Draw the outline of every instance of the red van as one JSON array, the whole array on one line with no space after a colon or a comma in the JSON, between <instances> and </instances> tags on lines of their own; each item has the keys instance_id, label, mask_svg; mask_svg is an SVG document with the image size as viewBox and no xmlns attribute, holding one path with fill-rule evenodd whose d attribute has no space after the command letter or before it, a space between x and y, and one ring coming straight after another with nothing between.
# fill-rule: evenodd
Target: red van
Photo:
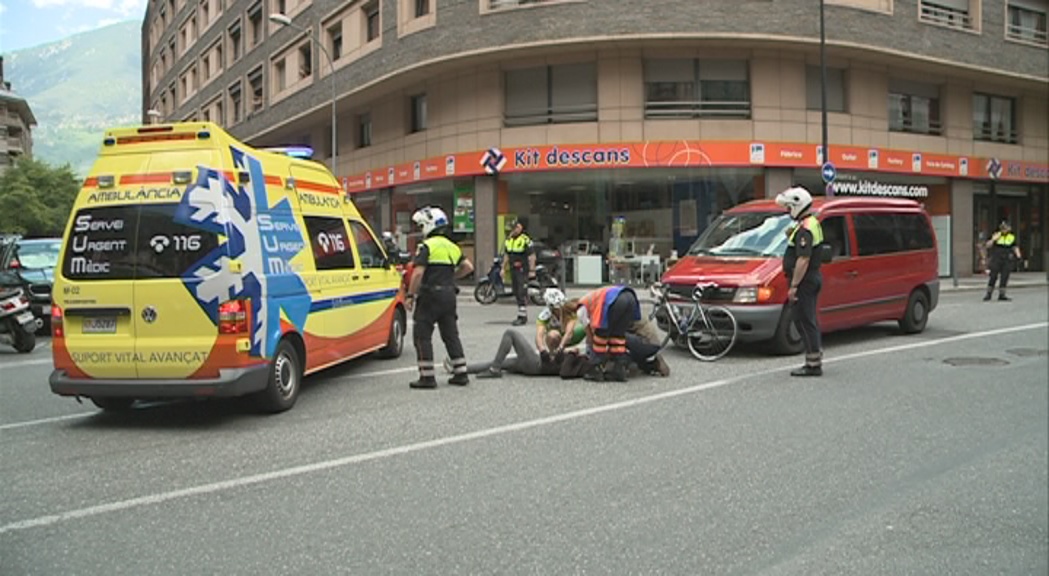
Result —
<instances>
[{"instance_id":1,"label":"red van","mask_svg":"<svg viewBox=\"0 0 1049 576\"><path fill-rule=\"evenodd\" d=\"M819 321L824 333L895 319L905 333L919 333L925 328L929 314L938 303L939 289L937 240L929 217L923 207L914 200L846 197L815 197L812 210L821 221L825 238L822 267L823 285L819 300ZM787 246L786 231L792 220L771 198L744 203L728 210L712 223L683 257L663 274L661 281L670 287L670 293L685 301L698 281L715 282L720 286L706 301L727 306L735 315L739 328L739 342L768 342L775 353L798 354L804 348L798 331L784 311L788 284L782 270L782 258ZM665 331L665 320L656 318Z\"/></svg>"}]
</instances>

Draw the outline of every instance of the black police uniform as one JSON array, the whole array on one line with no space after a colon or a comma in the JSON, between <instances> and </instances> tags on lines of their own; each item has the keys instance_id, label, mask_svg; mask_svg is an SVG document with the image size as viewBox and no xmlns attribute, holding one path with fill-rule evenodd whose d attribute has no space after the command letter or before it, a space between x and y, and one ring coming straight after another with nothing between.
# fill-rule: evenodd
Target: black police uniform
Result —
<instances>
[{"instance_id":1,"label":"black police uniform","mask_svg":"<svg viewBox=\"0 0 1049 576\"><path fill-rule=\"evenodd\" d=\"M1000 276L999 293L999 300L1011 300L1006 294L1008 280L1014 263L1013 259L1016 245L1016 236L1011 232L1005 232L1000 234L991 246L989 271L990 275L984 300L990 300L996 283Z\"/></svg>"},{"instance_id":2,"label":"black police uniform","mask_svg":"<svg viewBox=\"0 0 1049 576\"><path fill-rule=\"evenodd\" d=\"M806 272L796 290L797 301L793 304L794 310L793 316L804 341L805 351L805 367L791 373L798 375L815 375L822 371L822 355L821 332L817 316L817 300L822 287L822 276L820 271L821 257L818 248L823 241L822 229L818 219L812 214L797 222L789 233L788 246L783 261L783 267L789 285L793 281L797 260L802 257L809 257L809 264Z\"/></svg>"},{"instance_id":3,"label":"black police uniform","mask_svg":"<svg viewBox=\"0 0 1049 576\"><path fill-rule=\"evenodd\" d=\"M527 287L529 272L529 264L528 260L533 251L533 243L527 233L523 232L515 237L507 237L504 243L504 249L510 265L513 290L518 308L517 313L516 325L523 325L527 320Z\"/></svg>"},{"instance_id":4,"label":"black police uniform","mask_svg":"<svg viewBox=\"0 0 1049 576\"><path fill-rule=\"evenodd\" d=\"M468 385L467 365L457 326L455 271L463 260L462 250L447 237L436 233L425 239L421 244L415 258L415 265L425 267L413 315L413 339L417 354L419 380L411 384L416 388L432 388L436 386L432 337L435 323L438 328L453 367L453 375L448 384Z\"/></svg>"}]
</instances>

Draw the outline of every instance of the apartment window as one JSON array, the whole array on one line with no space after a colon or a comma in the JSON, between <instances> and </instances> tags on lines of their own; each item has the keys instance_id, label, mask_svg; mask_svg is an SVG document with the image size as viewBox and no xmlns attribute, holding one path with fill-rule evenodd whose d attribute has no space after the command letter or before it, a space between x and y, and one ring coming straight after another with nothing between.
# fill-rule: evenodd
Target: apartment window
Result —
<instances>
[{"instance_id":1,"label":"apartment window","mask_svg":"<svg viewBox=\"0 0 1049 576\"><path fill-rule=\"evenodd\" d=\"M1013 144L1018 143L1018 137L1016 119L1016 100L1012 98L977 93L973 95L973 127L975 140L999 142Z\"/></svg>"},{"instance_id":2,"label":"apartment window","mask_svg":"<svg viewBox=\"0 0 1049 576\"><path fill-rule=\"evenodd\" d=\"M228 89L229 99L229 110L231 115L232 125L240 122L242 118L242 100L241 83L239 81Z\"/></svg>"},{"instance_id":3,"label":"apartment window","mask_svg":"<svg viewBox=\"0 0 1049 576\"><path fill-rule=\"evenodd\" d=\"M410 97L410 132L414 133L422 131L427 129L428 114L427 113L427 99L426 94L420 94Z\"/></svg>"},{"instance_id":4,"label":"apartment window","mask_svg":"<svg viewBox=\"0 0 1049 576\"><path fill-rule=\"evenodd\" d=\"M430 7L431 0L415 0L414 5L414 14L415 18L419 18L430 14L431 10L431 5Z\"/></svg>"},{"instance_id":5,"label":"apartment window","mask_svg":"<svg viewBox=\"0 0 1049 576\"><path fill-rule=\"evenodd\" d=\"M249 28L249 48L253 48L262 43L264 30L263 25L262 6L260 1L248 10Z\"/></svg>"},{"instance_id":6,"label":"apartment window","mask_svg":"<svg viewBox=\"0 0 1049 576\"><path fill-rule=\"evenodd\" d=\"M217 123L221 126L225 126L225 112L223 104L221 100L215 103L215 119Z\"/></svg>"},{"instance_id":7,"label":"apartment window","mask_svg":"<svg viewBox=\"0 0 1049 576\"><path fill-rule=\"evenodd\" d=\"M372 121L370 113L364 113L358 116L358 137L357 142L358 148L364 148L372 145Z\"/></svg>"},{"instance_id":8,"label":"apartment window","mask_svg":"<svg viewBox=\"0 0 1049 576\"><path fill-rule=\"evenodd\" d=\"M970 14L970 0L919 0L919 19L928 22L945 25L950 27L971 30L975 27L974 20Z\"/></svg>"},{"instance_id":9,"label":"apartment window","mask_svg":"<svg viewBox=\"0 0 1049 576\"><path fill-rule=\"evenodd\" d=\"M235 63L241 58L243 49L242 40L241 24L238 19L229 29L229 44L231 59L230 64Z\"/></svg>"},{"instance_id":10,"label":"apartment window","mask_svg":"<svg viewBox=\"0 0 1049 576\"><path fill-rule=\"evenodd\" d=\"M1049 8L1049 2L1034 0L1009 0L1008 9L1008 16L1006 26L1006 37L1010 39L1033 43L1043 46L1049 46L1049 37L1047 37L1047 8Z\"/></svg>"},{"instance_id":11,"label":"apartment window","mask_svg":"<svg viewBox=\"0 0 1049 576\"><path fill-rule=\"evenodd\" d=\"M208 54L204 54L201 58L201 71L205 82L210 78L211 74L210 57Z\"/></svg>"},{"instance_id":12,"label":"apartment window","mask_svg":"<svg viewBox=\"0 0 1049 576\"><path fill-rule=\"evenodd\" d=\"M276 0L275 5L275 12L282 14L287 14L287 4L286 0Z\"/></svg>"},{"instance_id":13,"label":"apartment window","mask_svg":"<svg viewBox=\"0 0 1049 576\"><path fill-rule=\"evenodd\" d=\"M263 68L260 66L248 74L248 80L251 92L251 96L250 113L254 113L260 111L264 106L264 95Z\"/></svg>"},{"instance_id":14,"label":"apartment window","mask_svg":"<svg viewBox=\"0 0 1049 576\"><path fill-rule=\"evenodd\" d=\"M298 79L304 79L310 77L312 73L312 43L308 42L298 48Z\"/></svg>"},{"instance_id":15,"label":"apartment window","mask_svg":"<svg viewBox=\"0 0 1049 576\"><path fill-rule=\"evenodd\" d=\"M286 78L286 58L282 58L274 62L272 83L273 81L273 89L274 93L280 93L287 87Z\"/></svg>"},{"instance_id":16,"label":"apartment window","mask_svg":"<svg viewBox=\"0 0 1049 576\"><path fill-rule=\"evenodd\" d=\"M209 0L201 0L200 5L200 9L201 19L202 23L206 26L210 21L210 11Z\"/></svg>"},{"instance_id":17,"label":"apartment window","mask_svg":"<svg viewBox=\"0 0 1049 576\"><path fill-rule=\"evenodd\" d=\"M364 15L365 25L365 36L368 42L378 39L380 35L380 19L379 2L373 1L363 7L362 11Z\"/></svg>"},{"instance_id":18,"label":"apartment window","mask_svg":"<svg viewBox=\"0 0 1049 576\"><path fill-rule=\"evenodd\" d=\"M339 23L327 29L328 41L329 50L333 61L337 60L342 56L343 44L342 24L340 21Z\"/></svg>"},{"instance_id":19,"label":"apartment window","mask_svg":"<svg viewBox=\"0 0 1049 576\"><path fill-rule=\"evenodd\" d=\"M565 0L484 0L489 10L498 10L523 6L539 4L550 4L567 1Z\"/></svg>"},{"instance_id":20,"label":"apartment window","mask_svg":"<svg viewBox=\"0 0 1049 576\"><path fill-rule=\"evenodd\" d=\"M889 79L888 105L889 127L890 131L938 135L942 134L942 127L940 97L940 88L935 85L895 79Z\"/></svg>"},{"instance_id":21,"label":"apartment window","mask_svg":"<svg viewBox=\"0 0 1049 576\"><path fill-rule=\"evenodd\" d=\"M847 96L845 78L845 70L827 67L826 72L827 110L831 112L847 113ZM807 110L822 110L821 70L819 66L806 66L806 82Z\"/></svg>"},{"instance_id":22,"label":"apartment window","mask_svg":"<svg viewBox=\"0 0 1049 576\"><path fill-rule=\"evenodd\" d=\"M688 118L709 116L733 118L750 118L748 62L743 60L712 60L656 59L644 61L645 105L645 116L650 119L671 118Z\"/></svg>"},{"instance_id":23,"label":"apartment window","mask_svg":"<svg viewBox=\"0 0 1049 576\"><path fill-rule=\"evenodd\" d=\"M553 123L597 121L597 99L596 64L591 62L506 71L505 77L505 126L517 126Z\"/></svg>"}]
</instances>

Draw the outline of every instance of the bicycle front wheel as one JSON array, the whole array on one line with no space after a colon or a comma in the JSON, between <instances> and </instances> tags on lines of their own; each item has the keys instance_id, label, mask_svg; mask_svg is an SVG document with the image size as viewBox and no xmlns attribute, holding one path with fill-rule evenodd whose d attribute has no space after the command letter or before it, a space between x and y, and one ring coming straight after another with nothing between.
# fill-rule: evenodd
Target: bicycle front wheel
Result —
<instances>
[{"instance_id":1,"label":"bicycle front wheel","mask_svg":"<svg viewBox=\"0 0 1049 576\"><path fill-rule=\"evenodd\" d=\"M710 306L705 308L705 323L703 317L697 316L687 335L687 345L693 356L700 360L709 362L714 361L726 355L733 347L738 334L738 326L735 318L729 310L721 306Z\"/></svg>"}]
</instances>

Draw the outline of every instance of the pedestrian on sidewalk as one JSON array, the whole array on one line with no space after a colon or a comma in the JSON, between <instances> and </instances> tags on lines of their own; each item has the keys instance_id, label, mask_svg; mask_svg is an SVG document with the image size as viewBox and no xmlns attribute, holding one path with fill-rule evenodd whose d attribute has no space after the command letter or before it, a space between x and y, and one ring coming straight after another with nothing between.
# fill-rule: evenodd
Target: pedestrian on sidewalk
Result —
<instances>
[{"instance_id":1,"label":"pedestrian on sidewalk","mask_svg":"<svg viewBox=\"0 0 1049 576\"><path fill-rule=\"evenodd\" d=\"M989 280L983 301L991 300L996 282L1000 279L998 301L1011 301L1006 293L1009 277L1013 267L1022 259L1021 252L1010 225L1007 221L1002 221L999 226L999 230L985 243L990 252Z\"/></svg>"}]
</instances>

